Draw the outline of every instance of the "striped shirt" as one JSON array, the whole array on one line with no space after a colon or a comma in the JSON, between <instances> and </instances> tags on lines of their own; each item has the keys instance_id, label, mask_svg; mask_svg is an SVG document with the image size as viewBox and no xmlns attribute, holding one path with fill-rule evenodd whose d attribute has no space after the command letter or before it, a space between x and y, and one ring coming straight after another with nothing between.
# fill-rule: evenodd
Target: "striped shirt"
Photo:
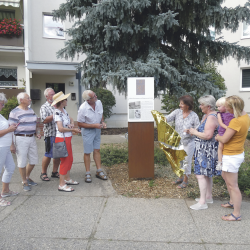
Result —
<instances>
[{"instance_id":1,"label":"striped shirt","mask_svg":"<svg viewBox=\"0 0 250 250\"><path fill-rule=\"evenodd\" d=\"M33 109L29 108L27 109L29 110L24 110L17 107L11 111L9 117L9 123L11 124L16 123L20 123L17 128L14 132L14 134L35 134L36 132L37 117Z\"/></svg>"},{"instance_id":2,"label":"striped shirt","mask_svg":"<svg viewBox=\"0 0 250 250\"><path fill-rule=\"evenodd\" d=\"M42 123L48 116L52 116L55 109L53 106L52 107L48 101L42 105L40 109L40 115ZM56 125L54 120L53 120L49 123L44 124L43 130L44 132L44 136L47 137L56 136Z\"/></svg>"}]
</instances>

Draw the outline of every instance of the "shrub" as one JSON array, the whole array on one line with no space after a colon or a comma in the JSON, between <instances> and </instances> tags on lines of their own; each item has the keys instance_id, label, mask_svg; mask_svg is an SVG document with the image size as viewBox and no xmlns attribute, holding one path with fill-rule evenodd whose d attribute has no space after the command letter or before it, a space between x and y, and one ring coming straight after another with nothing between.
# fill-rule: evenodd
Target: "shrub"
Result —
<instances>
[{"instance_id":1,"label":"shrub","mask_svg":"<svg viewBox=\"0 0 250 250\"><path fill-rule=\"evenodd\" d=\"M158 165L165 166L169 165L168 164L168 161L165 154L159 147L155 147L154 150L154 163Z\"/></svg>"},{"instance_id":2,"label":"shrub","mask_svg":"<svg viewBox=\"0 0 250 250\"><path fill-rule=\"evenodd\" d=\"M111 166L115 164L126 163L128 162L128 147L118 148L113 145L110 145L105 147L100 150L101 155L102 165L109 166ZM155 146L154 153L154 163L158 165L165 166L169 165L168 164L168 161L164 153L160 148L156 147Z\"/></svg>"},{"instance_id":3,"label":"shrub","mask_svg":"<svg viewBox=\"0 0 250 250\"><path fill-rule=\"evenodd\" d=\"M3 109L2 109L0 113L8 120L10 112L19 105L16 97L14 96L11 98L9 98Z\"/></svg>"},{"instance_id":4,"label":"shrub","mask_svg":"<svg viewBox=\"0 0 250 250\"><path fill-rule=\"evenodd\" d=\"M110 145L100 150L102 165L107 166L111 166L115 164L126 163L128 162L128 148L116 148L112 145Z\"/></svg>"},{"instance_id":5,"label":"shrub","mask_svg":"<svg viewBox=\"0 0 250 250\"><path fill-rule=\"evenodd\" d=\"M249 131L246 138L249 140L250 140L250 133Z\"/></svg>"},{"instance_id":6,"label":"shrub","mask_svg":"<svg viewBox=\"0 0 250 250\"><path fill-rule=\"evenodd\" d=\"M109 118L112 114L112 107L116 105L116 101L114 96L112 92L108 90L101 87L97 88L92 88L91 90L95 92L99 100L101 100L103 107L103 111L104 119Z\"/></svg>"}]
</instances>

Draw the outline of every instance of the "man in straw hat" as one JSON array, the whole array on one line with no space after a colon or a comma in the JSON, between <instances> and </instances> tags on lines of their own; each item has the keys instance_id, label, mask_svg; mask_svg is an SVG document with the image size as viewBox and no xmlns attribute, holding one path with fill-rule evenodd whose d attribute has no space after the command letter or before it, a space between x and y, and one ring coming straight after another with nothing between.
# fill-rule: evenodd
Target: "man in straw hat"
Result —
<instances>
[{"instance_id":1,"label":"man in straw hat","mask_svg":"<svg viewBox=\"0 0 250 250\"><path fill-rule=\"evenodd\" d=\"M54 90L51 88L46 88L44 92L44 95L47 101L42 105L40 109L40 113L41 121L42 121L44 125L43 132L44 130L45 150L45 154L42 160L42 172L40 176L40 178L44 181L48 181L50 180L47 175L47 172L48 166L50 162L53 157L53 143L55 142L56 132L56 125L54 120L53 119L53 113L55 109L53 105L52 107L51 105L53 101L53 97L55 94ZM51 176L53 178L59 178L58 167L59 169L60 159L53 159L53 168Z\"/></svg>"},{"instance_id":2,"label":"man in straw hat","mask_svg":"<svg viewBox=\"0 0 250 250\"><path fill-rule=\"evenodd\" d=\"M84 162L86 170L85 178L85 182L90 183L92 182L90 171L90 153L93 152L93 157L96 164L97 169L96 173L96 177L102 180L107 180L107 176L106 176L101 168L100 144L101 138L101 129L106 128L106 124L104 122L103 111L103 107L101 101L97 100L97 96L93 91L89 90L85 90L82 95L82 97L85 101L80 107L78 111L78 118L77 116L78 125L81 129L82 136L83 140L84 152Z\"/></svg>"}]
</instances>

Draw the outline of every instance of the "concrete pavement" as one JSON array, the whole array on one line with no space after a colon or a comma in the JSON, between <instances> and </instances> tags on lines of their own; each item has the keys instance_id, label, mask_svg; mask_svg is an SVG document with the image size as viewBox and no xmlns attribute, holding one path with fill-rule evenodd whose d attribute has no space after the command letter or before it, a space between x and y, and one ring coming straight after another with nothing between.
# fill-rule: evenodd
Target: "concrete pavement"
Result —
<instances>
[{"instance_id":1,"label":"concrete pavement","mask_svg":"<svg viewBox=\"0 0 250 250\"><path fill-rule=\"evenodd\" d=\"M242 202L242 222L227 222L220 220L221 216L232 212L232 210L220 207L221 201L215 200L214 204L208 204L209 209L198 211L192 210L188 207L196 202L191 199L151 199L129 198L117 195L109 181L103 181L95 178L95 167L92 161L91 173L93 182L89 184L84 182L83 150L81 136L73 136L73 144L74 162L71 172L71 178L80 182L73 193L58 192L58 179L52 179L48 182L44 182L39 178L41 171L41 161L44 151L44 140L37 140L39 151L40 161L33 171L31 177L39 186L32 187L32 191L28 192L22 191L21 180L17 167L11 181L10 188L21 193L17 196L5 198L13 202L10 207L0 207L0 249L84 249L97 250L117 249L121 250L134 249L142 250L153 249L192 249L196 250L205 249L250 249L250 202ZM124 142L125 138L119 135L102 136L102 143ZM48 170L50 175L52 166Z\"/></svg>"}]
</instances>

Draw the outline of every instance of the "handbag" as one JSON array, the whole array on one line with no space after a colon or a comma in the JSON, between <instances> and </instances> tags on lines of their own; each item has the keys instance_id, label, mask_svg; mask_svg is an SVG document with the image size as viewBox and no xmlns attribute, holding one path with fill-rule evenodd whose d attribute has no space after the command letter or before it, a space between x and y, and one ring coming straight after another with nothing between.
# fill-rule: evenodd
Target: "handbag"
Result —
<instances>
[{"instance_id":1,"label":"handbag","mask_svg":"<svg viewBox=\"0 0 250 250\"><path fill-rule=\"evenodd\" d=\"M53 158L55 159L60 158L64 158L68 156L68 153L65 141L65 137L64 136L64 141L62 142L53 143Z\"/></svg>"}]
</instances>

